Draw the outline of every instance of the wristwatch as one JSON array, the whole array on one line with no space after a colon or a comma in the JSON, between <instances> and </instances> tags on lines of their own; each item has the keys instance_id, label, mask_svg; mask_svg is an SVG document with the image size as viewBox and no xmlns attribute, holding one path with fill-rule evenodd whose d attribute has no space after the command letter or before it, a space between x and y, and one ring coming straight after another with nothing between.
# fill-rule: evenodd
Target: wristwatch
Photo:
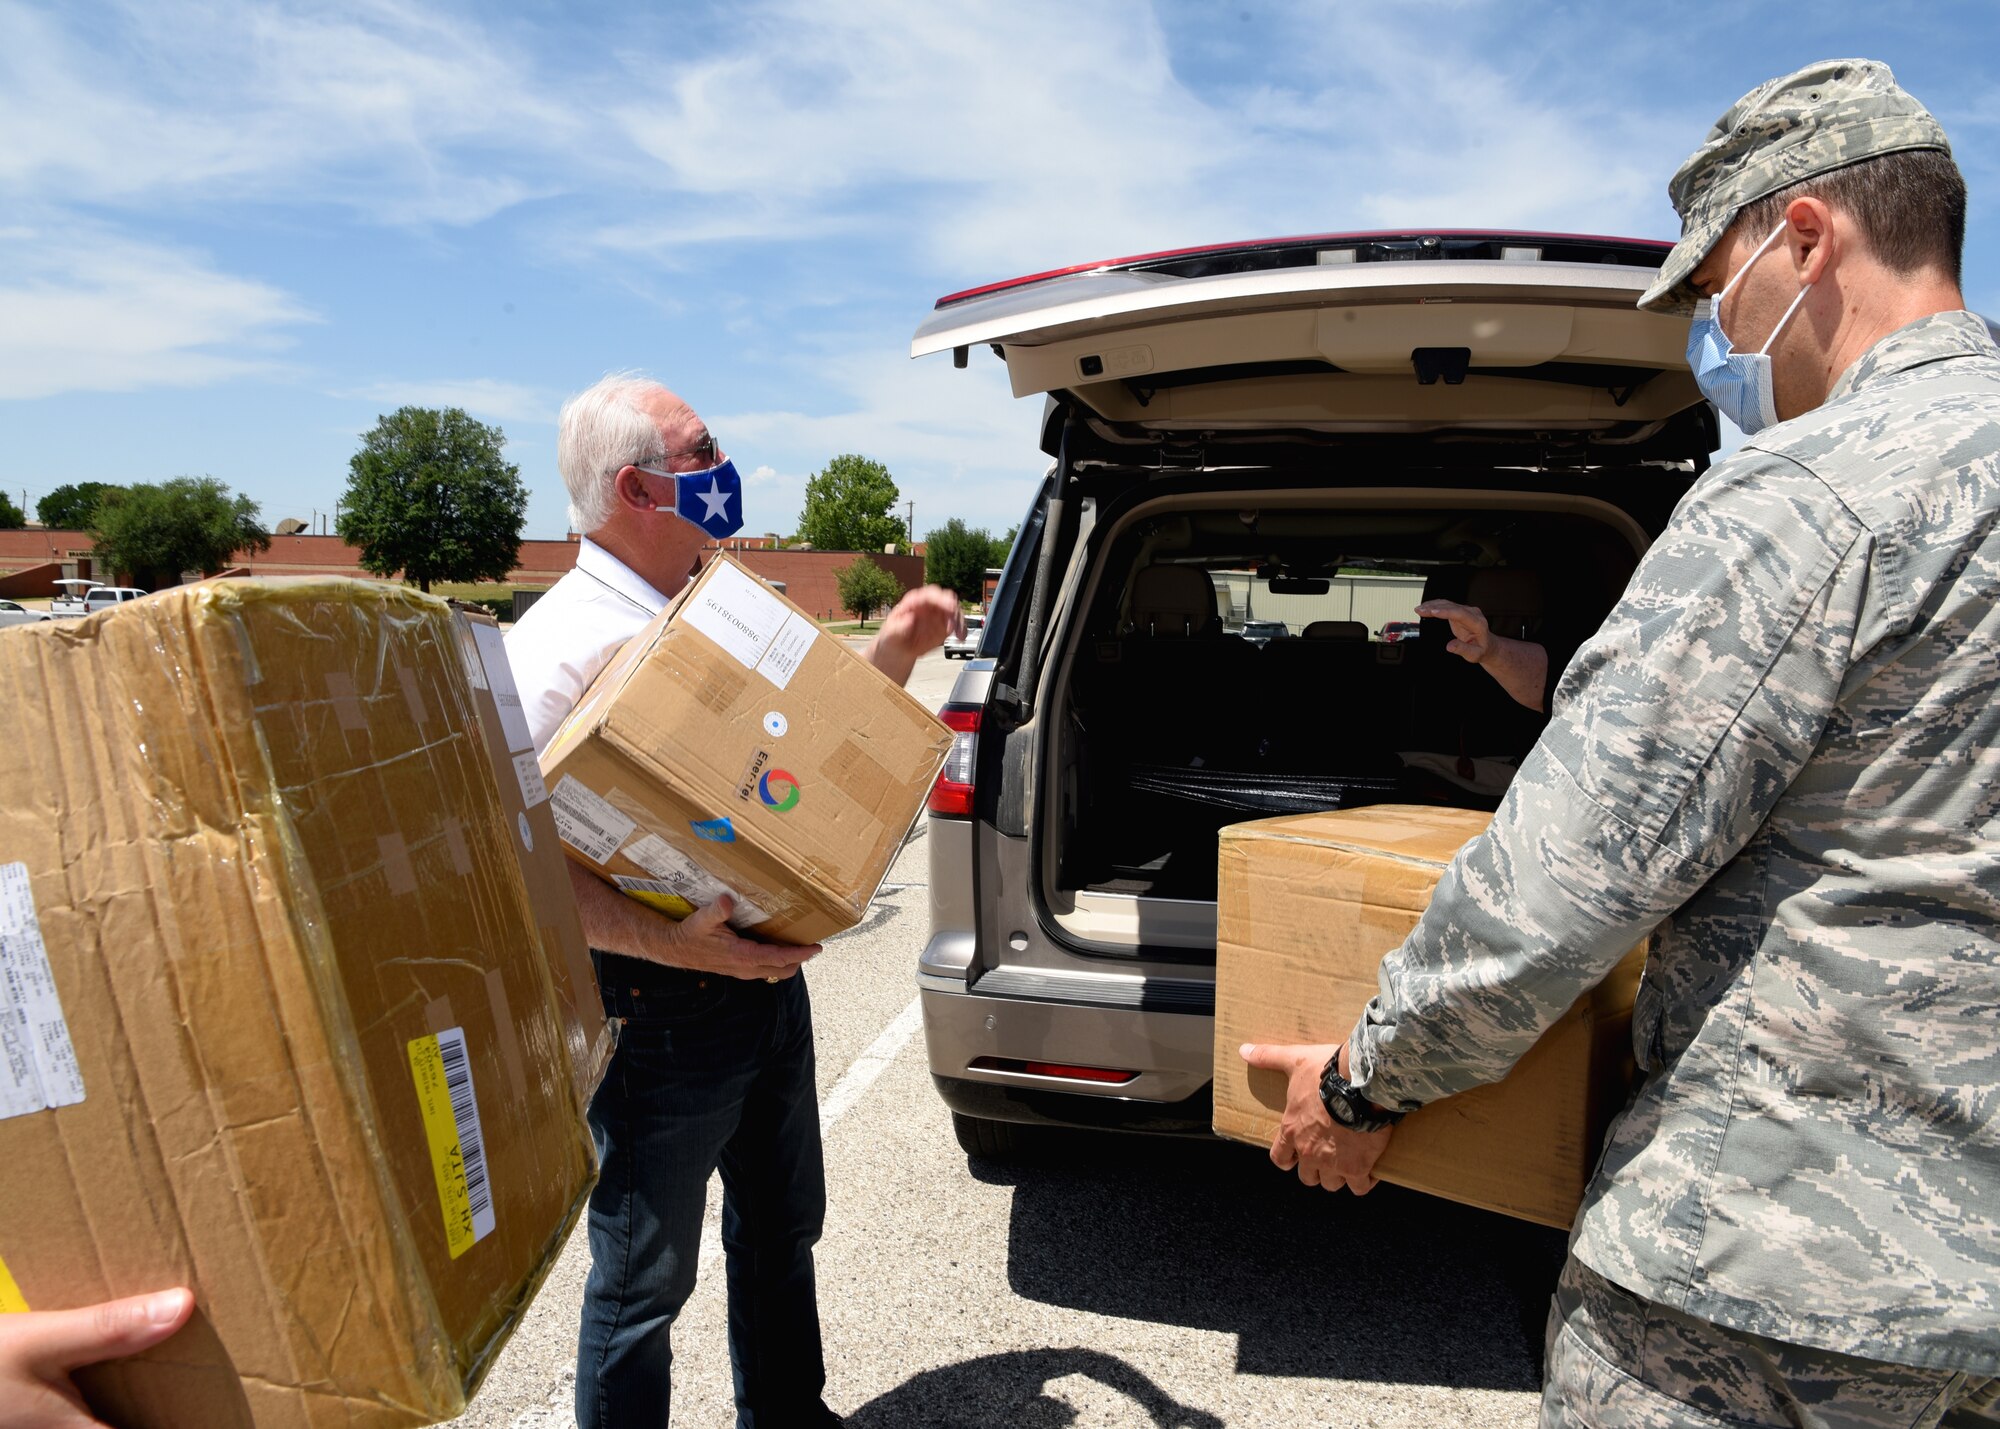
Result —
<instances>
[{"instance_id":1,"label":"wristwatch","mask_svg":"<svg viewBox=\"0 0 2000 1429\"><path fill-rule=\"evenodd\" d=\"M1384 1129L1402 1120L1404 1113L1383 1108L1370 1101L1353 1087L1339 1072L1339 1047L1323 1069L1320 1081L1320 1094L1329 1114L1337 1124L1359 1132L1372 1132Z\"/></svg>"}]
</instances>

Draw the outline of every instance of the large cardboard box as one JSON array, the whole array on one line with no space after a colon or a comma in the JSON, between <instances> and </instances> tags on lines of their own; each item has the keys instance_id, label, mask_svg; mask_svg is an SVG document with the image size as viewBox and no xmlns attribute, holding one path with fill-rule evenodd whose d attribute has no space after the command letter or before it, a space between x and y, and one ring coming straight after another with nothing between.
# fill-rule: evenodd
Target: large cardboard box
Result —
<instances>
[{"instance_id":1,"label":"large cardboard box","mask_svg":"<svg viewBox=\"0 0 2000 1429\"><path fill-rule=\"evenodd\" d=\"M570 880L570 863L564 852L498 622L482 610L462 607L456 609L466 672L506 823L514 832L514 846L541 934L580 1103L586 1110L615 1049L615 1025L606 1018Z\"/></svg>"},{"instance_id":2,"label":"large cardboard box","mask_svg":"<svg viewBox=\"0 0 2000 1429\"><path fill-rule=\"evenodd\" d=\"M1287 1095L1282 1076L1246 1068L1237 1051L1242 1043L1336 1043L1346 1040L1378 986L1378 964L1416 926L1449 860L1490 821L1484 813L1429 807L1378 806L1355 810L1282 817L1230 826L1220 836L1213 1128L1222 1135L1265 1146L1274 1138ZM1572 1222L1611 1118L1631 1088L1630 1017L1644 953L1643 945L1551 1027L1504 1080L1427 1105L1401 1122L1376 1172L1384 1180L1543 1224L1566 1227Z\"/></svg>"},{"instance_id":3,"label":"large cardboard box","mask_svg":"<svg viewBox=\"0 0 2000 1429\"><path fill-rule=\"evenodd\" d=\"M768 940L807 945L859 924L952 745L952 733L908 693L735 561L720 556L680 600L629 642L598 678L545 748L541 766L564 842L580 865L677 918L729 891L737 898L736 926Z\"/></svg>"},{"instance_id":4,"label":"large cardboard box","mask_svg":"<svg viewBox=\"0 0 2000 1429\"><path fill-rule=\"evenodd\" d=\"M199 1308L190 1328L147 1355L85 1371L80 1381L102 1416L121 1425L418 1425L458 1413L522 1313L583 1205L595 1172L547 957L475 716L454 619L442 603L388 586L314 581L213 583L153 597L89 619L13 630L0 637L0 701L12 723L0 763L0 1147L0 1299L55 1309L178 1284L193 1286Z\"/></svg>"}]
</instances>

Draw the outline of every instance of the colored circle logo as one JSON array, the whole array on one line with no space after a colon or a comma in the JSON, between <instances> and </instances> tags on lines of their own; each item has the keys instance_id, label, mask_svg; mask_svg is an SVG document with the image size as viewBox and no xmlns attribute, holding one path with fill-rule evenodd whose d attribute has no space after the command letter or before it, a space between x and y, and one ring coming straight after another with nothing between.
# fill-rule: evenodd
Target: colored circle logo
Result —
<instances>
[{"instance_id":1,"label":"colored circle logo","mask_svg":"<svg viewBox=\"0 0 2000 1429\"><path fill-rule=\"evenodd\" d=\"M759 781L759 796L763 803L779 813L788 812L799 803L800 793L796 779L787 771L776 767L764 772Z\"/></svg>"}]
</instances>

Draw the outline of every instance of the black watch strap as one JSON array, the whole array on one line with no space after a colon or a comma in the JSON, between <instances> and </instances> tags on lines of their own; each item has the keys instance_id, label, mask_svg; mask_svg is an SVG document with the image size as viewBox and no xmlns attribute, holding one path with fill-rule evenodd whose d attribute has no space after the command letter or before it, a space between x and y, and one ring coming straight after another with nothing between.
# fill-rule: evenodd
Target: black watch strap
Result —
<instances>
[{"instance_id":1,"label":"black watch strap","mask_svg":"<svg viewBox=\"0 0 2000 1429\"><path fill-rule=\"evenodd\" d=\"M1320 1093L1329 1114L1336 1123L1356 1131L1373 1132L1394 1125L1402 1119L1404 1113L1380 1107L1361 1094L1339 1072L1339 1047L1321 1072Z\"/></svg>"}]
</instances>

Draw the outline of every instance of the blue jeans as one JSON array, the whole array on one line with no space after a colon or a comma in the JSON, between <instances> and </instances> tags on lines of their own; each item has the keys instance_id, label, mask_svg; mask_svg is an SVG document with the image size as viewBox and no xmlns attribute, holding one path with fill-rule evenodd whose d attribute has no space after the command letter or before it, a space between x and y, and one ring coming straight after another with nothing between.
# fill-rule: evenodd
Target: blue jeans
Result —
<instances>
[{"instance_id":1,"label":"blue jeans","mask_svg":"<svg viewBox=\"0 0 2000 1429\"><path fill-rule=\"evenodd\" d=\"M811 1254L824 1224L825 1197L809 999L802 975L774 984L666 967L595 952L607 1014L625 1019L617 1053L589 1111L602 1169L589 1206L590 1267L581 1324L576 1401L578 1423L588 1429L665 1429L670 1409L671 1325L694 1288L707 1181L719 1166L724 1186L723 1226L730 1344L739 1429L771 1429L838 1424L820 1399L825 1379Z\"/></svg>"}]
</instances>

